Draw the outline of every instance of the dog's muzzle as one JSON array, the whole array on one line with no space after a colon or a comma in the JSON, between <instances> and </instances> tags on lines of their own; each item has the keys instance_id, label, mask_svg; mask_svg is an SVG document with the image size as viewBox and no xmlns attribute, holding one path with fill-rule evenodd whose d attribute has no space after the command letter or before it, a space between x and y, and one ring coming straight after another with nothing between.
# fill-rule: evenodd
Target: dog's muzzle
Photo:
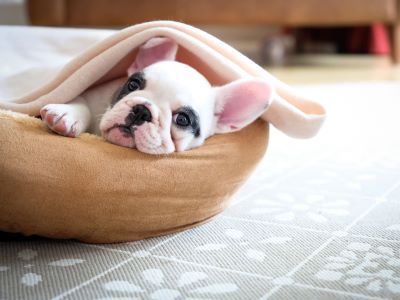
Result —
<instances>
[{"instance_id":1,"label":"dog's muzzle","mask_svg":"<svg viewBox=\"0 0 400 300\"><path fill-rule=\"evenodd\" d=\"M134 126L140 126L144 124L146 122L151 122L152 120L152 115L149 109L144 105L137 105L133 107L128 115L125 120L125 126L129 128L129 127Z\"/></svg>"}]
</instances>

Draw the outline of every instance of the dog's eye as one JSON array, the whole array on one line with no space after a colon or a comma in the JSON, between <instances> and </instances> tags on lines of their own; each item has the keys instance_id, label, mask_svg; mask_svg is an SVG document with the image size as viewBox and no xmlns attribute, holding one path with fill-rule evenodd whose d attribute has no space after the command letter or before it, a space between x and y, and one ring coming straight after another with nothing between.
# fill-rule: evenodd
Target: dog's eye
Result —
<instances>
[{"instance_id":1,"label":"dog's eye","mask_svg":"<svg viewBox=\"0 0 400 300\"><path fill-rule=\"evenodd\" d=\"M177 125L181 127L187 127L191 125L191 121L189 116L185 113L183 112L179 112L181 113L176 114L174 120L176 124Z\"/></svg>"},{"instance_id":2,"label":"dog's eye","mask_svg":"<svg viewBox=\"0 0 400 300\"><path fill-rule=\"evenodd\" d=\"M129 91L134 91L140 88L140 83L137 79L133 79L131 80L130 80L127 87L128 87Z\"/></svg>"}]
</instances>

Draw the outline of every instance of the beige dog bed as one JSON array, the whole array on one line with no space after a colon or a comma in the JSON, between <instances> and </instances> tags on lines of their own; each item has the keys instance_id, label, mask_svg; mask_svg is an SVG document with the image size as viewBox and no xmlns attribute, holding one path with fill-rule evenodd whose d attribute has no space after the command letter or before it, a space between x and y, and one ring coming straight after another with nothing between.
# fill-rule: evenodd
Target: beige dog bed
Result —
<instances>
[{"instance_id":1,"label":"beige dog bed","mask_svg":"<svg viewBox=\"0 0 400 300\"><path fill-rule=\"evenodd\" d=\"M211 137L202 147L187 152L165 156L152 156L104 142L101 138L86 134L74 139L55 135L45 128L41 121L32 117L3 110L0 114L0 230L4 231L58 238L73 238L88 242L114 242L135 240L182 230L204 222L219 213L226 207L231 196L244 182L266 151L269 129L264 121L257 121L239 132ZM324 119L324 109L316 103L300 97L288 86L278 80L234 49L212 36L195 28L181 23L160 21L136 25L118 32L83 52L64 67L54 79L21 98L0 102L0 108L37 116L41 107L49 103L66 103L90 88L125 75L126 69L136 56L137 48L150 38L158 36L166 36L175 40L179 46L177 60L190 65L203 74L212 84L219 85L250 76L266 79L274 86L276 96L262 117L278 128L293 137L312 137L319 129Z\"/></svg>"},{"instance_id":2,"label":"beige dog bed","mask_svg":"<svg viewBox=\"0 0 400 300\"><path fill-rule=\"evenodd\" d=\"M221 212L227 205L231 196L245 180L264 154L267 146L268 130L265 122L259 121L239 132L215 136L207 140L205 145L197 149L167 156L154 156L107 143L97 136L85 134L78 138L67 138L51 133L40 120L20 114L0 111L0 139L2 143L0 150L0 230L28 235L32 234L56 238L72 238L93 243L105 243L136 240L182 230L204 222Z\"/></svg>"}]
</instances>

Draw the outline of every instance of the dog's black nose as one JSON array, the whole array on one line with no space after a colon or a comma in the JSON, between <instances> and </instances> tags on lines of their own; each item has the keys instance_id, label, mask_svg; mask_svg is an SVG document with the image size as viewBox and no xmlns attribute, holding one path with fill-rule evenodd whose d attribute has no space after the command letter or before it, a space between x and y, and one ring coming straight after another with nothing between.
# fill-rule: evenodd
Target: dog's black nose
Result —
<instances>
[{"instance_id":1,"label":"dog's black nose","mask_svg":"<svg viewBox=\"0 0 400 300\"><path fill-rule=\"evenodd\" d=\"M146 122L151 122L152 118L152 116L150 110L144 105L138 105L134 106L129 114L126 119L126 126L130 126L134 125L139 126Z\"/></svg>"}]
</instances>

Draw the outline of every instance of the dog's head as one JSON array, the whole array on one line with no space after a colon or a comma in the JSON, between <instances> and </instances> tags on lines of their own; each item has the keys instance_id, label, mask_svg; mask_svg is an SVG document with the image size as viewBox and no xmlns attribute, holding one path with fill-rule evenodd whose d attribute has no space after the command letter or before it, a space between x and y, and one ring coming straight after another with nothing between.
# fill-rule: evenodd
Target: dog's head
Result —
<instances>
[{"instance_id":1,"label":"dog's head","mask_svg":"<svg viewBox=\"0 0 400 300\"><path fill-rule=\"evenodd\" d=\"M103 116L100 123L100 130L105 139L115 144L127 147L136 148L140 151L152 154L170 153L176 151L182 151L197 147L203 144L205 139L214 134L236 131L251 123L267 109L271 96L271 86L263 80L257 79L241 79L220 87L212 87L206 78L193 68L187 65L175 61L178 46L172 39L159 37L151 39L140 48L135 61L128 69L128 79L121 89L109 108Z\"/></svg>"}]
</instances>

